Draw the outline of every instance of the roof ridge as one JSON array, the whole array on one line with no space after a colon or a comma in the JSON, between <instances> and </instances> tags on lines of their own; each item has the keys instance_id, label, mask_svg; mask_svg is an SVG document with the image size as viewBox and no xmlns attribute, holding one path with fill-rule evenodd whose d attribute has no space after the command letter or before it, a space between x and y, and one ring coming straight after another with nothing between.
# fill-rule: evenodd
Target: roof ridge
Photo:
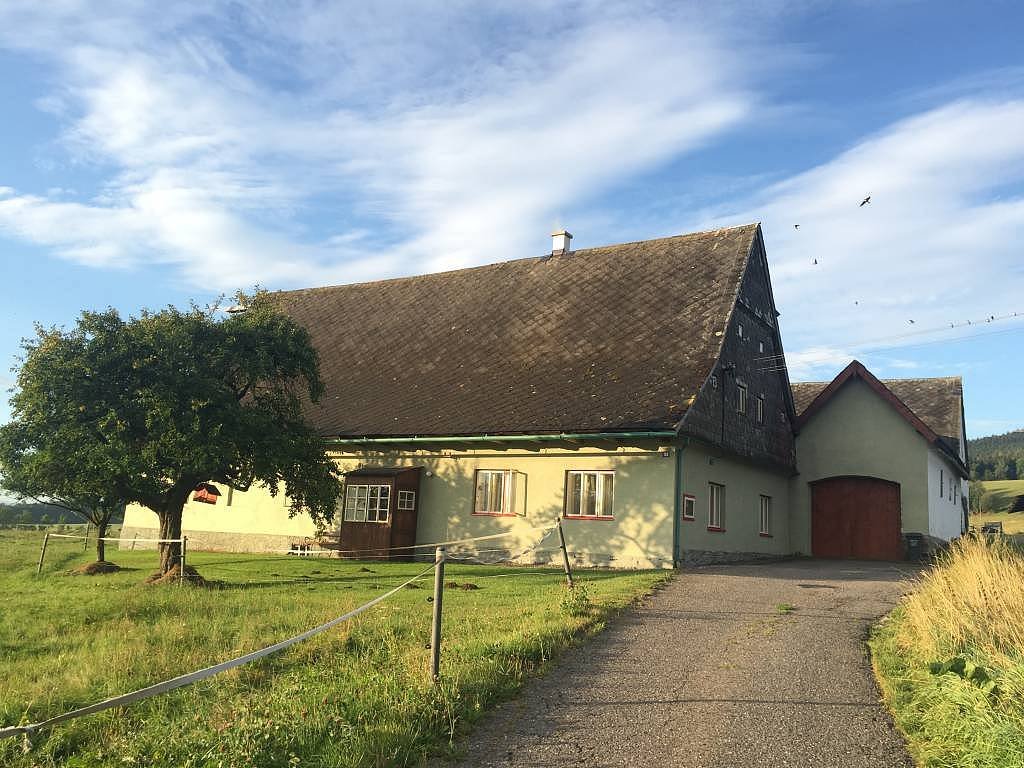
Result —
<instances>
[{"instance_id":1,"label":"roof ridge","mask_svg":"<svg viewBox=\"0 0 1024 768\"><path fill-rule=\"evenodd\" d=\"M523 257L452 269L354 282L272 291L273 295L296 294L360 286L367 286L385 284L393 284L403 281L427 279L494 268L506 265L530 261L540 262L554 258L563 258L609 249L670 241L745 229L755 229L761 225L759 221L740 225L678 234L661 237L607 244L572 250L566 254L554 257L549 253L538 256Z\"/></svg>"}]
</instances>

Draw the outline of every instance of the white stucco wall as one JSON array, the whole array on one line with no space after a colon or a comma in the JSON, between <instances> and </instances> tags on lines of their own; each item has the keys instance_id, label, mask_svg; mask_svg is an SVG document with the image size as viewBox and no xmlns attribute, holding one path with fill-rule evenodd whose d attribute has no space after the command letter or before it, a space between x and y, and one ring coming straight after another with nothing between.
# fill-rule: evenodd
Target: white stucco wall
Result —
<instances>
[{"instance_id":1,"label":"white stucco wall","mask_svg":"<svg viewBox=\"0 0 1024 768\"><path fill-rule=\"evenodd\" d=\"M927 461L928 471L928 507L929 535L948 541L962 535L963 515L960 496L966 489L966 485L951 462L933 447L928 451Z\"/></svg>"}]
</instances>

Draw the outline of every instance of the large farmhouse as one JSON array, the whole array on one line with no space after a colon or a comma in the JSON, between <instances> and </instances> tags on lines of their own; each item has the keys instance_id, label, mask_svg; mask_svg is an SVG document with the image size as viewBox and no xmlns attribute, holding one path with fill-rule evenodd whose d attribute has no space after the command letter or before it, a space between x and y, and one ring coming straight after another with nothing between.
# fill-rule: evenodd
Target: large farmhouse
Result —
<instances>
[{"instance_id":1,"label":"large farmhouse","mask_svg":"<svg viewBox=\"0 0 1024 768\"><path fill-rule=\"evenodd\" d=\"M347 478L336 531L317 533L308 519L288 516L285 501L256 488L243 493L227 487L185 507L183 526L195 547L252 551L279 549L313 541L351 553L378 554L391 548L507 533L487 549L528 562L547 562L556 555L539 533L561 519L570 552L580 565L668 568L680 563L800 554L891 559L903 557L908 534L921 534L927 543L952 539L963 531L965 440L960 379L924 379L881 382L855 362L831 383L789 385L761 230L757 224L654 240L570 251L568 233L558 233L548 255L439 274L275 294L283 310L308 329L320 354L326 395L309 413ZM153 533L156 515L135 506L126 514L125 535Z\"/></svg>"}]
</instances>

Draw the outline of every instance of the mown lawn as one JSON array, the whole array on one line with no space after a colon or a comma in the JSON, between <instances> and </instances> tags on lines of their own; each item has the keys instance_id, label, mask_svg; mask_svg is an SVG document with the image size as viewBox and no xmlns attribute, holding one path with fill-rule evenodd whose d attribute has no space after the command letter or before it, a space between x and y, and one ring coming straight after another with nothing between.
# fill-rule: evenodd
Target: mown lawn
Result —
<instances>
[{"instance_id":1,"label":"mown lawn","mask_svg":"<svg viewBox=\"0 0 1024 768\"><path fill-rule=\"evenodd\" d=\"M478 587L445 589L442 682L434 687L428 679L431 575L346 624L268 658L153 699L71 721L35 736L27 754L19 737L0 742L0 766L372 766L421 764L427 755L450 752L455 737L473 723L488 706L515 693L523 680L560 652L602 628L610 616L667 578L665 572L579 572L578 579L594 605L583 616L562 606L567 590L558 570L448 564L445 580ZM424 564L368 562L193 552L189 559L207 579L221 582L220 588L143 585L141 580L154 569L155 551L108 551L108 557L127 569L108 576L70 576L67 570L90 559L79 542L51 541L42 577L34 576L42 533L0 531L0 726L33 722L261 648L330 619L373 598L424 569Z\"/></svg>"},{"instance_id":2,"label":"mown lawn","mask_svg":"<svg viewBox=\"0 0 1024 768\"><path fill-rule=\"evenodd\" d=\"M886 700L919 765L946 768L1022 768L1024 762L1024 555L1004 539L968 538L955 545L920 581L899 607L873 633L870 643L875 670Z\"/></svg>"}]
</instances>

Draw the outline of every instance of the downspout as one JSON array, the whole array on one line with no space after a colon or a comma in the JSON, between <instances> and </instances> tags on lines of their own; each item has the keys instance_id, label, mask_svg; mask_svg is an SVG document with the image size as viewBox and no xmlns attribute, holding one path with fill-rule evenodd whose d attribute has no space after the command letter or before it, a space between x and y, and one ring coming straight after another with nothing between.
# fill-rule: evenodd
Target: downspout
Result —
<instances>
[{"instance_id":1,"label":"downspout","mask_svg":"<svg viewBox=\"0 0 1024 768\"><path fill-rule=\"evenodd\" d=\"M682 529L681 524L683 480L683 457L684 449L688 441L684 439L673 448L675 454L674 471L673 532L673 568L680 567L682 560Z\"/></svg>"}]
</instances>

